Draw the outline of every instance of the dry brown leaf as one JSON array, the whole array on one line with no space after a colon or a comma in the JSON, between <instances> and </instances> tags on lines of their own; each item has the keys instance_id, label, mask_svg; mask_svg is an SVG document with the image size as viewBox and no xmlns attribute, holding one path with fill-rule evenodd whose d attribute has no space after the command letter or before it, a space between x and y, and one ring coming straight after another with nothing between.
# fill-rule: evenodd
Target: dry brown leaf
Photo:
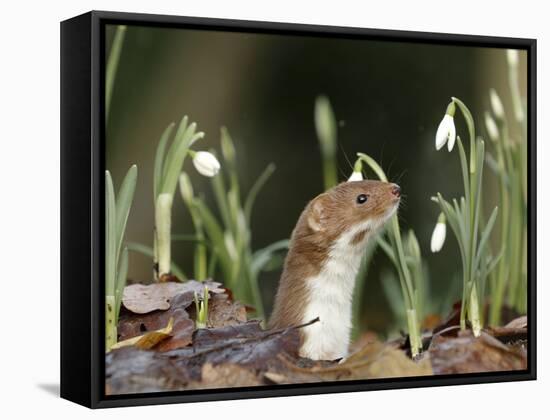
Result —
<instances>
[{"instance_id":1,"label":"dry brown leaf","mask_svg":"<svg viewBox=\"0 0 550 420\"><path fill-rule=\"evenodd\" d=\"M263 373L278 362L278 356L285 355L290 358L295 358L300 341L298 327L275 330L262 330L258 322L250 322L243 324L215 329L200 329L195 332L192 346L188 346L167 352L151 351L139 351L132 346L112 351L106 356L106 386L110 393L150 392L150 390L178 390L205 387L229 386L234 380L238 380L240 384L255 385L263 382ZM173 337L160 343L156 348L176 338ZM221 374L216 373L219 367ZM206 373L205 380L201 378Z\"/></svg>"},{"instance_id":2,"label":"dry brown leaf","mask_svg":"<svg viewBox=\"0 0 550 420\"><path fill-rule=\"evenodd\" d=\"M164 328L154 331L149 332L140 336L133 337L122 341L117 342L116 344L111 347L111 350L118 349L123 347L132 346L145 350L153 347L162 341L170 337L173 328L174 322L174 318L170 318L168 325Z\"/></svg>"},{"instance_id":3,"label":"dry brown leaf","mask_svg":"<svg viewBox=\"0 0 550 420\"><path fill-rule=\"evenodd\" d=\"M270 370L265 378L275 383L305 383L329 381L371 379L376 378L418 376L433 375L429 358L425 358L420 361L413 361L402 351L391 346L387 346L379 342L373 342L341 362L330 366L316 366L308 368L299 367L288 360L284 360L286 365L283 370Z\"/></svg>"},{"instance_id":4,"label":"dry brown leaf","mask_svg":"<svg viewBox=\"0 0 550 420\"><path fill-rule=\"evenodd\" d=\"M429 350L433 368L435 374L447 374L468 373L519 370L527 368L527 358L525 353L517 349L507 346L482 330L481 337L475 338L470 331L459 332L458 337L435 336Z\"/></svg>"},{"instance_id":5,"label":"dry brown leaf","mask_svg":"<svg viewBox=\"0 0 550 420\"><path fill-rule=\"evenodd\" d=\"M139 314L145 314L157 310L165 310L169 309L172 298L178 295L189 292L196 293L201 297L206 285L211 294L224 293L225 289L218 287L222 284L211 281L200 282L194 280L190 280L183 283L175 282L171 282L155 283L147 285L139 284L133 284L125 287L123 293L122 302L125 308L134 313Z\"/></svg>"},{"instance_id":6,"label":"dry brown leaf","mask_svg":"<svg viewBox=\"0 0 550 420\"><path fill-rule=\"evenodd\" d=\"M507 324L506 324L504 328L512 328L516 329L521 328L527 328L528 325L528 321L527 316L521 316L511 321Z\"/></svg>"},{"instance_id":7,"label":"dry brown leaf","mask_svg":"<svg viewBox=\"0 0 550 420\"><path fill-rule=\"evenodd\" d=\"M229 363L214 365L210 363L205 363L202 367L200 381L195 381L189 384L188 389L207 389L218 388L241 387L263 385L262 377L253 370L237 364Z\"/></svg>"}]
</instances>

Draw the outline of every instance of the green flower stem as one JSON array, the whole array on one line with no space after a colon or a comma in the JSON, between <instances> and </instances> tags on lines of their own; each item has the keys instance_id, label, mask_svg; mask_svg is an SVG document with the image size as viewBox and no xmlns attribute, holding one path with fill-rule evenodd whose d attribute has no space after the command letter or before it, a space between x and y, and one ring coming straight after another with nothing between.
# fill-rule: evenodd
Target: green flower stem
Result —
<instances>
[{"instance_id":1,"label":"green flower stem","mask_svg":"<svg viewBox=\"0 0 550 420\"><path fill-rule=\"evenodd\" d=\"M420 325L418 321L418 311L416 295L416 290L407 261L402 239L398 218L395 214L391 219L389 228L387 232L391 247L387 246L382 238L378 242L382 247L385 252L389 255L397 270L403 295L405 305L407 312L407 323L410 340L411 350L412 357L416 357L422 349L422 344L420 334ZM388 182L387 177L383 170L373 158L363 153L357 153L358 159L362 161L370 167L381 181Z\"/></svg>"}]
</instances>

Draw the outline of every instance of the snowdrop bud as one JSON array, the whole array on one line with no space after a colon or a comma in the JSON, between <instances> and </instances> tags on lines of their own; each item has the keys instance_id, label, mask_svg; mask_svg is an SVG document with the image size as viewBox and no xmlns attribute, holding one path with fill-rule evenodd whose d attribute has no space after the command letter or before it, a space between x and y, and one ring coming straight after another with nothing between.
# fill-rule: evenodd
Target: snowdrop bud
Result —
<instances>
[{"instance_id":1,"label":"snowdrop bud","mask_svg":"<svg viewBox=\"0 0 550 420\"><path fill-rule=\"evenodd\" d=\"M509 49L507 51L507 57L508 65L511 67L515 68L518 66L519 62L519 54L517 50Z\"/></svg>"},{"instance_id":2,"label":"snowdrop bud","mask_svg":"<svg viewBox=\"0 0 550 420\"><path fill-rule=\"evenodd\" d=\"M351 176L349 177L348 182L357 181L361 181L363 180L362 169L362 163L361 159L358 159L355 164L353 172Z\"/></svg>"},{"instance_id":3,"label":"snowdrop bud","mask_svg":"<svg viewBox=\"0 0 550 420\"><path fill-rule=\"evenodd\" d=\"M495 89L491 88L490 91L490 100L492 109L494 114L496 118L502 120L505 118L504 109L502 102Z\"/></svg>"},{"instance_id":4,"label":"snowdrop bud","mask_svg":"<svg viewBox=\"0 0 550 420\"><path fill-rule=\"evenodd\" d=\"M208 177L212 177L216 175L219 171L221 166L219 162L213 154L209 152L202 151L198 151L193 154L193 163L197 171L201 174Z\"/></svg>"},{"instance_id":5,"label":"snowdrop bud","mask_svg":"<svg viewBox=\"0 0 550 420\"><path fill-rule=\"evenodd\" d=\"M442 212L439 217L436 225L432 234L431 241L431 251L434 253L439 252L442 248L445 241L446 235L446 221L445 216Z\"/></svg>"},{"instance_id":6,"label":"snowdrop bud","mask_svg":"<svg viewBox=\"0 0 550 420\"><path fill-rule=\"evenodd\" d=\"M485 114L485 124L488 135L490 139L494 142L498 141L499 137L499 131L497 125L495 121L487 111Z\"/></svg>"}]
</instances>

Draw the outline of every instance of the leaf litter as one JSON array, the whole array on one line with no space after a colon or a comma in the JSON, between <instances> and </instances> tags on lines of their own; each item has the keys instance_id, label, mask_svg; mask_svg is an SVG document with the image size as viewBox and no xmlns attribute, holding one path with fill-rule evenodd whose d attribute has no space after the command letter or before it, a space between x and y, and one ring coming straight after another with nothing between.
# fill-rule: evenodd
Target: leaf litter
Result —
<instances>
[{"instance_id":1,"label":"leaf litter","mask_svg":"<svg viewBox=\"0 0 550 420\"><path fill-rule=\"evenodd\" d=\"M485 329L477 339L468 331L458 331L456 309L441 323L423 333L424 352L418 360L411 359L405 350L407 337L382 343L376 333L368 332L350 346L351 354L346 359L337 361L315 361L298 356L302 329L319 320L283 329L265 330L259 321L247 319L247 306L234 300L231 291L213 281L201 282L191 280L184 283L165 282L148 285L130 285L124 290L123 307L118 325L119 343L106 356L106 394L121 394L214 388L242 387L277 384L344 381L396 377L413 377L430 375L523 369L527 368L527 317L517 318L504 327ZM210 297L207 328L195 329L195 316L194 293L202 294L207 284Z\"/></svg>"}]
</instances>

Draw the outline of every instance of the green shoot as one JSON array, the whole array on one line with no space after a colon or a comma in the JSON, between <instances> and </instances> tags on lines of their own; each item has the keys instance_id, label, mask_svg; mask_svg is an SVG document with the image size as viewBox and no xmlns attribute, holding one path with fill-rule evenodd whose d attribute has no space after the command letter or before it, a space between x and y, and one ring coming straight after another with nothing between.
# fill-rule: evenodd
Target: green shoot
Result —
<instances>
[{"instance_id":1,"label":"green shoot","mask_svg":"<svg viewBox=\"0 0 550 420\"><path fill-rule=\"evenodd\" d=\"M184 116L180 123L170 146L168 144L175 126L173 123L166 128L160 138L155 157L154 166L154 189L155 225L153 246L154 262L154 279L161 281L171 274L171 214L173 199L185 158L190 151L190 146L205 135L201 132L196 132L196 123L188 124L188 117Z\"/></svg>"},{"instance_id":2,"label":"green shoot","mask_svg":"<svg viewBox=\"0 0 550 420\"><path fill-rule=\"evenodd\" d=\"M209 293L207 285L204 288L202 298L194 291L194 299L196 311L196 320L195 324L197 329L203 328L207 328L208 318L208 311Z\"/></svg>"},{"instance_id":3,"label":"green shoot","mask_svg":"<svg viewBox=\"0 0 550 420\"><path fill-rule=\"evenodd\" d=\"M105 279L106 301L106 348L107 352L117 341L117 326L122 294L126 282L128 267L128 249L123 245L125 229L134 195L137 181L137 168L134 164L127 173L116 196L114 190L112 179L109 170L105 174L105 242Z\"/></svg>"},{"instance_id":4,"label":"green shoot","mask_svg":"<svg viewBox=\"0 0 550 420\"><path fill-rule=\"evenodd\" d=\"M338 183L337 170L337 123L330 102L326 96L318 96L315 103L314 116L315 126L320 146L323 164L324 185L324 189L327 190L334 186Z\"/></svg>"}]
</instances>

